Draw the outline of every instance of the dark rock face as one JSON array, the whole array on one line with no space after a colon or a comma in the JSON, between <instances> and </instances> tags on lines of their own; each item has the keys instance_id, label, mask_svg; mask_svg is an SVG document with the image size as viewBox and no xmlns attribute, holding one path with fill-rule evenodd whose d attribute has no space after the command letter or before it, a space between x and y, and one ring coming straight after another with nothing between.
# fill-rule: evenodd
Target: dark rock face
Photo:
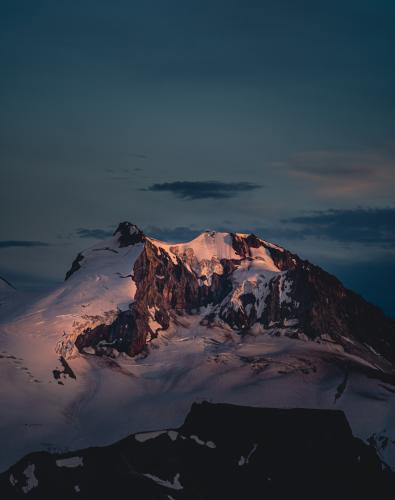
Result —
<instances>
[{"instance_id":1,"label":"dark rock face","mask_svg":"<svg viewBox=\"0 0 395 500\"><path fill-rule=\"evenodd\" d=\"M347 289L334 277L316 266L305 264L286 274L293 283L292 295L300 304L296 314L307 335L312 338L327 333L337 342L344 344L344 337L356 340L362 343L367 343L389 360L395 361L395 320L386 317L380 309L365 301L362 297Z\"/></svg>"},{"instance_id":2,"label":"dark rock face","mask_svg":"<svg viewBox=\"0 0 395 500\"><path fill-rule=\"evenodd\" d=\"M143 351L148 340L157 336L160 329L166 330L169 326L171 316L177 314L190 313L202 306L212 303L219 303L230 290L231 286L229 277L232 267L226 260L223 264L225 269L230 270L222 275L214 275L210 286L199 284L199 278L187 268L179 257L175 263L164 250L153 245L150 241L146 239L144 249L135 263L133 277L137 289L134 302L130 306L129 311L120 311L115 321L111 325L102 324L94 328L85 330L82 334L77 337L76 346L80 351L86 347L94 347L98 354L105 353L105 348L110 345L119 351L134 355ZM150 325L154 322L160 324L159 328L154 328Z\"/></svg>"},{"instance_id":3,"label":"dark rock face","mask_svg":"<svg viewBox=\"0 0 395 500\"><path fill-rule=\"evenodd\" d=\"M71 275L77 271L81 268L81 263L84 258L84 256L80 253L79 253L73 262L71 267L67 272L65 278L65 280L69 279Z\"/></svg>"},{"instance_id":4,"label":"dark rock face","mask_svg":"<svg viewBox=\"0 0 395 500\"><path fill-rule=\"evenodd\" d=\"M242 237L235 233L231 233L232 243L233 248L237 254L244 258L251 257L251 248L260 248L261 244L260 240L253 234L249 235L245 238Z\"/></svg>"},{"instance_id":5,"label":"dark rock face","mask_svg":"<svg viewBox=\"0 0 395 500\"><path fill-rule=\"evenodd\" d=\"M120 498L159 499L216 500L220 499L261 498L275 499L292 498L387 498L386 493L395 487L395 476L379 459L374 448L353 437L343 412L319 410L285 410L254 408L220 404L194 404L183 425L175 430L133 435L113 445L101 448L92 448L56 455L43 452L28 455L0 476L0 497L9 500L24 498L47 500Z\"/></svg>"},{"instance_id":6,"label":"dark rock face","mask_svg":"<svg viewBox=\"0 0 395 500\"><path fill-rule=\"evenodd\" d=\"M146 335L138 335L138 332L148 332L147 318L147 314L141 314L137 308L124 311L120 311L117 316L114 322L109 325L101 324L93 328L86 329L83 334L78 336L75 343L76 347L81 351L87 347L93 347L98 355L107 355L113 348L120 352L125 352L130 355L134 355L142 351L145 345Z\"/></svg>"},{"instance_id":7,"label":"dark rock face","mask_svg":"<svg viewBox=\"0 0 395 500\"><path fill-rule=\"evenodd\" d=\"M135 301L140 304L149 308L156 307L161 311L162 321L168 325L170 310L190 312L194 308L199 307L199 286L197 277L186 268L178 257L175 264L167 253L162 249L156 247L147 241L144 250L136 261L134 268L134 277L137 287Z\"/></svg>"},{"instance_id":8,"label":"dark rock face","mask_svg":"<svg viewBox=\"0 0 395 500\"><path fill-rule=\"evenodd\" d=\"M114 233L114 236L118 236L119 246L124 247L136 244L136 243L140 243L144 241L144 233L135 225L129 222L121 222L118 227Z\"/></svg>"},{"instance_id":9,"label":"dark rock face","mask_svg":"<svg viewBox=\"0 0 395 500\"><path fill-rule=\"evenodd\" d=\"M338 279L316 266L287 251L280 251L274 248L268 248L275 264L283 273L269 281L264 311L261 317L257 319L253 308L248 316L245 312L247 303L258 304L255 295L247 294L240 297L244 307L237 311L224 307L220 308L219 317L235 328L242 330L250 328L257 321L268 329L275 327L283 328L289 320L294 321L295 325L294 332L296 337L299 331L312 340L325 336L342 345L347 350L351 349L350 343L345 339L354 340L362 344L369 344L378 353L393 363L395 362L395 320L386 316L379 308L369 303L357 294L345 288ZM289 301L281 301L281 294L288 285Z\"/></svg>"}]
</instances>

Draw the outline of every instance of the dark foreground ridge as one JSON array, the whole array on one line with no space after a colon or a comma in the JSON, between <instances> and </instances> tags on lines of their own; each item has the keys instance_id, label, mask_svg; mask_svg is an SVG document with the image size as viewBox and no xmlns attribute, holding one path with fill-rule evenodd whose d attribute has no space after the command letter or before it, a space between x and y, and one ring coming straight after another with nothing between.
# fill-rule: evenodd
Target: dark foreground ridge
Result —
<instances>
[{"instance_id":1,"label":"dark foreground ridge","mask_svg":"<svg viewBox=\"0 0 395 500\"><path fill-rule=\"evenodd\" d=\"M110 446L60 454L39 452L28 455L0 476L0 498L10 500L22 498L46 500L85 499L120 499L129 498L138 500L183 499L187 500L314 498L387 498L388 492L395 489L395 475L379 459L374 449L353 436L344 414L340 411L292 409L286 410L256 408L204 402L193 406L183 425L179 429L132 435Z\"/></svg>"}]
</instances>

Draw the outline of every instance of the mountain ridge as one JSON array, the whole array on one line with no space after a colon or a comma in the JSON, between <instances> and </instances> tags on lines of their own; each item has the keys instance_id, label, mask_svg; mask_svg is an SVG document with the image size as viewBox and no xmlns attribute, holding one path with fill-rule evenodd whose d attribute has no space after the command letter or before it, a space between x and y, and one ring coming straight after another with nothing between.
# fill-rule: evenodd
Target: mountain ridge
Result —
<instances>
[{"instance_id":1,"label":"mountain ridge","mask_svg":"<svg viewBox=\"0 0 395 500\"><path fill-rule=\"evenodd\" d=\"M93 448L58 454L38 452L26 456L0 476L0 492L10 500L25 497L41 499L104 498L115 494L120 497L130 490L141 499L206 499L253 497L259 494L269 498L285 498L296 493L304 498L315 498L319 490L321 498L331 498L340 492L353 498L382 495L395 486L395 475L380 459L374 449L353 436L351 429L343 413L337 410L280 409L248 407L203 402L193 404L182 425L178 428L157 430L131 435L105 448Z\"/></svg>"},{"instance_id":2,"label":"mountain ridge","mask_svg":"<svg viewBox=\"0 0 395 500\"><path fill-rule=\"evenodd\" d=\"M148 237L134 224L124 222L119 225L113 236L112 245L102 245L101 251L117 253L117 249L140 246L141 250L130 266L129 272L120 278L133 280L136 289L128 307L116 314L113 322L108 325L104 322L80 332L74 343L78 349L91 348L111 342L115 349L133 355L141 353L150 340L169 328L170 317L175 314L189 313L210 305L211 310L202 321L209 327L223 325L244 333L252 330L290 336L306 340L333 341L343 346L346 350L355 349L355 344L360 343L362 351L368 344L372 350L391 362L395 361L395 320L389 318L378 308L343 286L338 279L316 266L283 248L259 238L252 234L205 231L189 242L170 244ZM66 276L68 281L80 270L86 257L80 252Z\"/></svg>"}]
</instances>

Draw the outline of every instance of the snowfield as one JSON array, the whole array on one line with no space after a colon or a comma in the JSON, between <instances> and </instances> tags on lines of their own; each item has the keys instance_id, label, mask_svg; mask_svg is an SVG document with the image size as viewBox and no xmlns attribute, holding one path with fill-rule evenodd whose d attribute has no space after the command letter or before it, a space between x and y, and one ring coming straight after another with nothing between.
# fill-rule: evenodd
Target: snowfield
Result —
<instances>
[{"instance_id":1,"label":"snowfield","mask_svg":"<svg viewBox=\"0 0 395 500\"><path fill-rule=\"evenodd\" d=\"M37 450L71 450L89 446L109 444L131 433L146 431L160 427L177 427L181 424L192 402L204 399L208 401L283 408L303 407L316 408L336 408L344 410L352 426L354 434L366 440L375 434L379 447L383 437L395 440L395 388L377 379L364 375L365 360L351 358L335 346L266 335L241 337L233 332L216 328L209 331L198 324L201 315L182 317L182 325L150 342L150 355L137 359L122 354L116 359L79 354L67 362L76 377L62 376L59 384L52 372L62 367L55 349L57 337L20 330L20 323L3 325L0 340L0 398L2 405L0 420L1 453L0 458L1 471L5 469L26 453ZM395 457L393 443L389 442L380 452L384 460L394 465ZM355 363L340 397L339 392L345 378L344 368L349 361Z\"/></svg>"}]
</instances>

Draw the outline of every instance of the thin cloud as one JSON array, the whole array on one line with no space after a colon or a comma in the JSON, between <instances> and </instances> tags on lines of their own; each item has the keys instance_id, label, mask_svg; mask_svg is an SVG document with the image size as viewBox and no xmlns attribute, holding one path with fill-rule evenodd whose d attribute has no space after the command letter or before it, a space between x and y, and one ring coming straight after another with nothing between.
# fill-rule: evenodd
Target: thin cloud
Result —
<instances>
[{"instance_id":1,"label":"thin cloud","mask_svg":"<svg viewBox=\"0 0 395 500\"><path fill-rule=\"evenodd\" d=\"M387 208L359 208L350 210L334 209L313 212L309 214L295 217L283 220L282 222L294 226L289 229L283 229L284 234L291 238L301 238L312 237L329 239L340 242L357 243L364 243L384 247L395 245L395 207Z\"/></svg>"},{"instance_id":2,"label":"thin cloud","mask_svg":"<svg viewBox=\"0 0 395 500\"><path fill-rule=\"evenodd\" d=\"M32 247L46 247L51 246L49 243L41 241L21 240L3 240L1 241L0 242L0 248L27 247L27 248Z\"/></svg>"},{"instance_id":3,"label":"thin cloud","mask_svg":"<svg viewBox=\"0 0 395 500\"><path fill-rule=\"evenodd\" d=\"M240 193L252 191L261 187L260 185L247 182L231 182L229 183L217 181L178 181L174 182L157 183L150 186L144 190L155 192L169 192L179 198L184 199L194 200L211 198L216 199L220 198L222 199L234 197Z\"/></svg>"},{"instance_id":4,"label":"thin cloud","mask_svg":"<svg viewBox=\"0 0 395 500\"><path fill-rule=\"evenodd\" d=\"M369 176L374 173L374 169L371 164L372 160L372 154L367 154L343 152L317 151L299 153L290 158L288 162L288 167L296 174L314 177L345 177L358 175L365 176ZM374 163L377 163L377 156Z\"/></svg>"},{"instance_id":5,"label":"thin cloud","mask_svg":"<svg viewBox=\"0 0 395 500\"><path fill-rule=\"evenodd\" d=\"M112 180L123 181L127 181L131 179L136 177L139 173L143 172L143 168L139 167L133 167L107 167L103 170L108 176L108 178ZM142 159L147 157L143 155L132 155Z\"/></svg>"},{"instance_id":6,"label":"thin cloud","mask_svg":"<svg viewBox=\"0 0 395 500\"><path fill-rule=\"evenodd\" d=\"M296 154L280 165L288 171L289 175L304 182L312 184L319 193L325 196L340 195L359 195L363 193L384 192L395 182L395 164L393 151L361 151L351 152L321 151L309 151Z\"/></svg>"}]
</instances>

